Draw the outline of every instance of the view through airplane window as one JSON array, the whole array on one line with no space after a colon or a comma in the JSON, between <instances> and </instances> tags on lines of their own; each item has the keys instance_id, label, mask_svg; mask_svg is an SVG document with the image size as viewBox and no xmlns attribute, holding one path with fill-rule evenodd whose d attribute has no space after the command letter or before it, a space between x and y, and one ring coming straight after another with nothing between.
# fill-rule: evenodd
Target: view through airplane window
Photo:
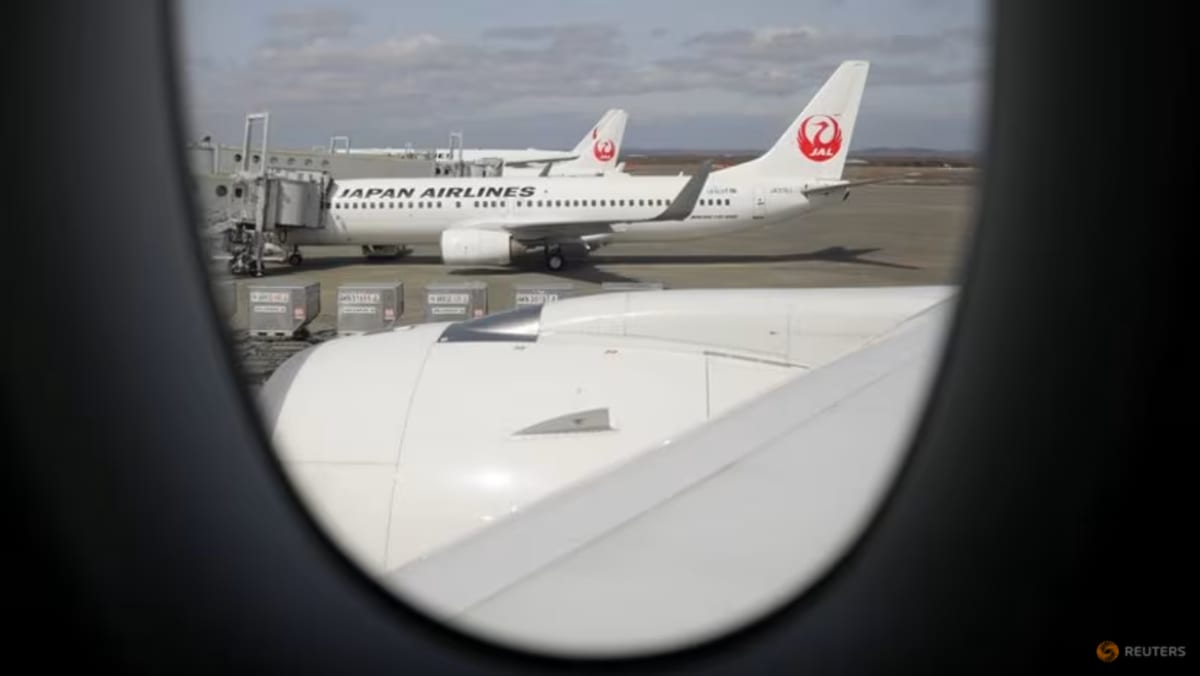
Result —
<instances>
[{"instance_id":1,"label":"view through airplane window","mask_svg":"<svg viewBox=\"0 0 1200 676\"><path fill-rule=\"evenodd\" d=\"M981 98L988 79L983 3L928 0L765 1L742 7L708 0L594 3L457 1L435 4L192 1L180 11L189 161L215 293L282 468L327 533L367 573L419 609L475 635L542 652L594 655L638 654L690 645L736 628L802 593L856 543L903 461L950 313L979 170Z\"/></svg>"}]
</instances>

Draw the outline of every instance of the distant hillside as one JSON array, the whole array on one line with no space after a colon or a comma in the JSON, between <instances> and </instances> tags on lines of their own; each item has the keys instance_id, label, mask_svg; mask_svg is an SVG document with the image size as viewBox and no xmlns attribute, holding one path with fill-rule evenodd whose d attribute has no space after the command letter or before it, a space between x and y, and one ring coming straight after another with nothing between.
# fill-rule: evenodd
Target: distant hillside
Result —
<instances>
[{"instance_id":1,"label":"distant hillside","mask_svg":"<svg viewBox=\"0 0 1200 676\"><path fill-rule=\"evenodd\" d=\"M627 148L622 155L626 157L700 156L699 155L714 157L756 156L762 154L763 150L747 149L707 150L700 150L683 148L667 149L647 149Z\"/></svg>"},{"instance_id":2,"label":"distant hillside","mask_svg":"<svg viewBox=\"0 0 1200 676\"><path fill-rule=\"evenodd\" d=\"M885 166L952 167L972 167L977 165L977 157L974 152L962 150L944 150L915 147L873 147L850 152L851 164L864 164ZM730 150L662 149L637 149L631 148L622 153L621 159L636 163L640 160L654 163L695 161L699 158L727 159L736 162L748 161L760 155L765 151L752 149Z\"/></svg>"},{"instance_id":3,"label":"distant hillside","mask_svg":"<svg viewBox=\"0 0 1200 676\"><path fill-rule=\"evenodd\" d=\"M922 147L871 147L856 150L851 154L862 156L925 156L948 157L967 157L975 155L972 151L962 150L935 149Z\"/></svg>"},{"instance_id":4,"label":"distant hillside","mask_svg":"<svg viewBox=\"0 0 1200 676\"><path fill-rule=\"evenodd\" d=\"M934 164L949 164L953 166L974 166L977 158L975 152L966 150L951 150L916 147L871 147L851 151L850 157L874 163L893 164L899 162L923 165ZM681 148L655 149L627 148L623 154L624 158L655 158L698 157L752 158L763 154L764 149L744 149L702 150Z\"/></svg>"}]
</instances>

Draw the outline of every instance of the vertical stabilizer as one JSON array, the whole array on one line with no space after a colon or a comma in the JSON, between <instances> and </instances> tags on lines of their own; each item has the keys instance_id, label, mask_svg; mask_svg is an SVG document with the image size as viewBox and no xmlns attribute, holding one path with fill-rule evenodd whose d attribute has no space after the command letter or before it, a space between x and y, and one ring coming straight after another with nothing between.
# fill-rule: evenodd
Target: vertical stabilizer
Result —
<instances>
[{"instance_id":1,"label":"vertical stabilizer","mask_svg":"<svg viewBox=\"0 0 1200 676\"><path fill-rule=\"evenodd\" d=\"M722 173L751 173L767 177L788 177L822 179L841 179L869 69L869 61L845 61L840 65L774 145L762 156L749 162L726 169Z\"/></svg>"}]
</instances>

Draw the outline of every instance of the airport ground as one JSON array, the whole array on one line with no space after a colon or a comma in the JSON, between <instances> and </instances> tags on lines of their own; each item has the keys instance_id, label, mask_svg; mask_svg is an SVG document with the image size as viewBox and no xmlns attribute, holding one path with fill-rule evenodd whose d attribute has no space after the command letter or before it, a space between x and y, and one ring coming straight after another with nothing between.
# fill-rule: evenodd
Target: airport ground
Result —
<instances>
[{"instance_id":1,"label":"airport ground","mask_svg":"<svg viewBox=\"0 0 1200 676\"><path fill-rule=\"evenodd\" d=\"M442 266L436 247L419 247L409 256L395 260L365 260L357 246L305 249L305 263L297 269L278 263L270 266L265 280L310 279L321 283L321 313L310 325L310 342L250 339L246 335L245 285L254 280L238 279L238 309L231 321L236 343L250 382L261 382L283 359L313 342L333 337L336 317L336 289L343 283L402 281L405 297L402 324L424 320L423 290L426 283L442 281L482 281L488 284L489 313L513 306L514 285L549 281L570 282L579 293L598 292L601 282L659 282L672 289L699 288L811 287L917 285L956 283L962 254L972 222L972 170L947 170L911 183L870 185L854 189L846 202L792 221L724 236L672 243L610 245L554 274L545 269L538 254L512 268Z\"/></svg>"}]
</instances>

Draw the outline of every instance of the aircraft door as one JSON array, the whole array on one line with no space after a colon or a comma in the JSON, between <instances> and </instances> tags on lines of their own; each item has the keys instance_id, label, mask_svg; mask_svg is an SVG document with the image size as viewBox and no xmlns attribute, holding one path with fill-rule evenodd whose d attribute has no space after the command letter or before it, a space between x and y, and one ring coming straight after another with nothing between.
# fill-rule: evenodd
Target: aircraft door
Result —
<instances>
[{"instance_id":1,"label":"aircraft door","mask_svg":"<svg viewBox=\"0 0 1200 676\"><path fill-rule=\"evenodd\" d=\"M754 190L752 213L752 219L761 219L765 217L766 211L766 189L762 186L756 186Z\"/></svg>"}]
</instances>

